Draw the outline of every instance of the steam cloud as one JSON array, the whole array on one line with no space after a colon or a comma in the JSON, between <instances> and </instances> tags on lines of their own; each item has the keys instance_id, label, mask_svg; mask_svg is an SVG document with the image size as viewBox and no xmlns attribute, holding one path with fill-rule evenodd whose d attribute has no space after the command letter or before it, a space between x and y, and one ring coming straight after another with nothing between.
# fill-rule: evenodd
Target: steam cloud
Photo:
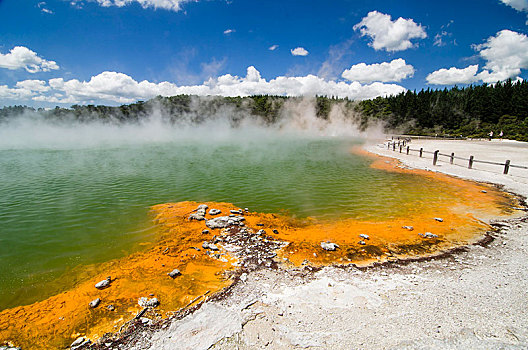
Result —
<instances>
[{"instance_id":1,"label":"steam cloud","mask_svg":"<svg viewBox=\"0 0 528 350\"><path fill-rule=\"evenodd\" d=\"M17 117L7 118L0 124L0 150L25 149L72 149L98 147L115 147L153 143L180 142L199 142L212 144L216 142L229 140L242 143L257 138L267 138L301 136L320 137L380 138L383 134L383 125L370 125L360 131L359 124L361 118L359 114L340 104L334 104L326 120L316 115L315 100L310 98L287 100L281 109L278 121L270 125L260 118L249 113L246 108L222 107L209 116L202 108L203 98L193 101L191 110L181 115L175 122L167 120L160 105L148 117L136 122L105 122L97 120L85 122L80 121L72 115L61 120L47 119L37 112L29 112Z\"/></svg>"}]
</instances>

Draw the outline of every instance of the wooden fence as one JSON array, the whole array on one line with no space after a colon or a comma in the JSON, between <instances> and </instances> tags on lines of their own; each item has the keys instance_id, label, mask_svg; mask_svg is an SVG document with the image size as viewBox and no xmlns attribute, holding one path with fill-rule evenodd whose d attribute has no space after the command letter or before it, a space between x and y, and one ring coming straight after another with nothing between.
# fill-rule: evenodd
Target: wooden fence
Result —
<instances>
[{"instance_id":1,"label":"wooden fence","mask_svg":"<svg viewBox=\"0 0 528 350\"><path fill-rule=\"evenodd\" d=\"M469 162L468 163L468 168L472 170L474 163L480 163L500 166L503 167L503 174L508 174L510 168L528 169L528 166L524 166L511 164L511 160L506 160L505 163L493 162L494 161L479 160L475 159L473 155L468 158L466 158L455 156L455 153L447 154L442 153L438 150L433 152L424 150L423 148L417 149L413 149L407 144L410 142L410 138L401 138L403 139L388 141L387 145L387 149L391 149L395 151L399 150L399 153L403 153L404 150L408 156L412 150L412 152L418 152L420 158L424 157L424 154L432 154L433 165L436 165L438 161L440 156L449 158L449 163L453 164L455 159Z\"/></svg>"}]
</instances>

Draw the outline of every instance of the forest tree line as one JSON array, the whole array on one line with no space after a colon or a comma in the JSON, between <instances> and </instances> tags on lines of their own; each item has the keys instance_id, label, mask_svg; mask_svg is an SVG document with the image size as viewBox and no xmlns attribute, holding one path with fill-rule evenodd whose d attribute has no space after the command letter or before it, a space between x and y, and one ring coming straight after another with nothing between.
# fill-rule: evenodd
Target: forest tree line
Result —
<instances>
[{"instance_id":1,"label":"forest tree line","mask_svg":"<svg viewBox=\"0 0 528 350\"><path fill-rule=\"evenodd\" d=\"M493 85L488 84L439 90L426 89L404 92L397 95L360 101L330 97L316 96L313 102L314 111L317 117L327 119L335 106L339 106L340 112L364 129L371 125L383 124L386 131L414 135L438 135L443 136L486 137L491 130L497 136L502 130L505 138L528 141L528 81L507 81ZM186 121L192 123L199 123L219 115L227 117L234 126L246 117L254 118L268 125L277 123L288 114L284 112L286 104L292 106L304 99L299 97L270 96L264 95L245 97L194 96L179 95L170 97L157 97L145 102L141 101L127 105L115 106L93 105L74 105L69 108L39 109L22 106L11 106L0 109L0 122L30 112L34 112L41 117L50 120L101 121L118 123L129 122L137 122L156 113L162 118L170 122Z\"/></svg>"},{"instance_id":2,"label":"forest tree line","mask_svg":"<svg viewBox=\"0 0 528 350\"><path fill-rule=\"evenodd\" d=\"M485 85L470 86L462 88L454 87L450 89L436 90L407 91L398 95L362 101L359 103L361 111L369 117L385 121L388 129L399 130L403 133L415 135L442 135L472 137L486 137L491 130L497 136L502 129L505 138L528 141L528 81L507 81L493 85Z\"/></svg>"}]
</instances>

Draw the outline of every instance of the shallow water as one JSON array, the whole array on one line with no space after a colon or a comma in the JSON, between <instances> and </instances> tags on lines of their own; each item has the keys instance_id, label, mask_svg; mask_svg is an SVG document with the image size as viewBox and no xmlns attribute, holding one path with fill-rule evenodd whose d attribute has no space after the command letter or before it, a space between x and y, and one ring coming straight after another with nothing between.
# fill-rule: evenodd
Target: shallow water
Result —
<instances>
[{"instance_id":1,"label":"shallow water","mask_svg":"<svg viewBox=\"0 0 528 350\"><path fill-rule=\"evenodd\" d=\"M279 212L285 210L297 217L311 216L323 219L350 218L361 220L387 220L408 215L427 207L429 201L447 200L449 195L441 184L421 176L388 172L370 168L371 159L350 153L351 147L361 142L354 139L260 130L240 131L218 135L213 132L203 133L191 129L172 133L166 130L163 138L116 138L119 142L112 141L111 133L100 142L86 143L87 138L62 142L58 139L32 143L0 142L0 309L27 304L48 297L75 284L75 278L69 279L67 272L76 266L92 264L123 256L141 248L140 242L153 241L155 232L149 212L151 206L160 203L190 200L228 202L260 212ZM61 282L55 279L62 275Z\"/></svg>"}]
</instances>

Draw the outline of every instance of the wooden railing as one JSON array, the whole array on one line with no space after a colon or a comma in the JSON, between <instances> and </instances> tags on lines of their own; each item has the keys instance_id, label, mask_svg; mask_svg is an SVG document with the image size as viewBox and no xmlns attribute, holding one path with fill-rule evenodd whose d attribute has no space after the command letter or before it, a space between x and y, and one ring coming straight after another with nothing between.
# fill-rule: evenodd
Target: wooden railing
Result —
<instances>
[{"instance_id":1,"label":"wooden railing","mask_svg":"<svg viewBox=\"0 0 528 350\"><path fill-rule=\"evenodd\" d=\"M480 163L500 166L503 167L503 174L508 174L510 168L528 169L528 166L526 166L511 164L511 160L506 160L504 163L482 160L475 159L473 155L468 158L466 158L455 156L455 153L447 154L442 153L438 150L433 152L424 150L423 148L417 149L412 149L408 144L410 141L410 139L402 139L398 140L387 141L387 149L395 151L399 150L399 153L403 153L403 149L408 156L412 152L418 152L420 159L426 154L432 154L433 165L436 165L438 161L440 156L444 157L448 157L450 164L454 164L455 159L469 162L468 163L468 168L472 170L474 163Z\"/></svg>"}]
</instances>

